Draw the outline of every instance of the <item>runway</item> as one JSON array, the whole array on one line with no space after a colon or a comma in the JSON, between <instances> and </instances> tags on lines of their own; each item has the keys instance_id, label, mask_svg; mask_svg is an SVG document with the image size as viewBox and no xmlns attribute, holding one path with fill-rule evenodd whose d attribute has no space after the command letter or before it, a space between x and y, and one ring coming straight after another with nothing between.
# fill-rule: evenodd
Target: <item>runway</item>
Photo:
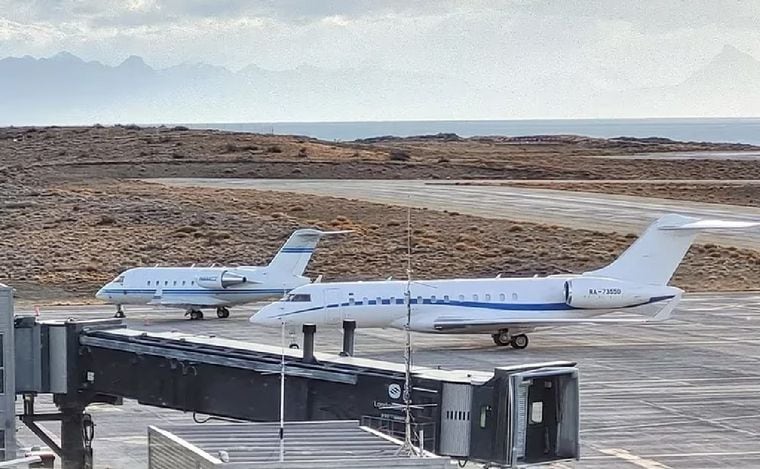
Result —
<instances>
[{"instance_id":1,"label":"runway","mask_svg":"<svg viewBox=\"0 0 760 469\"><path fill-rule=\"evenodd\" d=\"M368 180L279 180L257 179L192 179L151 179L147 181L176 186L271 190L359 200L370 202L454 212L488 218L536 222L574 228L584 228L605 231L639 232L654 219L666 213L676 213L704 218L717 218L733 220L760 220L760 209L751 207L702 203L641 197L502 186L498 185L472 185L475 181ZM734 232L726 236L715 232L701 235L701 239L726 245L756 249L760 244L760 230Z\"/></svg>"},{"instance_id":2,"label":"runway","mask_svg":"<svg viewBox=\"0 0 760 469\"><path fill-rule=\"evenodd\" d=\"M488 336L469 335L455 336L414 334L414 363L425 366L490 371L499 365L556 360L572 360L578 363L581 374L582 461L553 465L557 468L644 468L649 469L717 467L756 468L760 453L760 293L754 294L688 294L671 320L660 324L632 325L574 326L532 333L530 346L523 351L495 347ZM145 467L147 455L146 427L150 424L191 423L192 415L127 403L120 407L97 406L90 409L97 427L94 445L97 467L125 468ZM181 311L138 307L127 308L129 328L153 331L172 330L279 345L279 331L253 327L246 320L260 305L234 309L229 319L186 320ZM394 330L357 330L356 355L402 362L403 332ZM42 307L41 319L110 318L112 309L101 306ZM339 330L319 330L316 341L317 351L337 352L341 344ZM22 445L39 444L26 432L21 432Z\"/></svg>"}]
</instances>

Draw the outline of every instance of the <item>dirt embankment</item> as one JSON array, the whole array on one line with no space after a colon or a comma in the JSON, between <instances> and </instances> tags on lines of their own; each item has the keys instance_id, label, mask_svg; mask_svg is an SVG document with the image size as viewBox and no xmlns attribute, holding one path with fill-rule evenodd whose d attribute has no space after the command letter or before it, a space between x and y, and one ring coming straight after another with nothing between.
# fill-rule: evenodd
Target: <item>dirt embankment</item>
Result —
<instances>
[{"instance_id":1,"label":"dirt embankment","mask_svg":"<svg viewBox=\"0 0 760 469\"><path fill-rule=\"evenodd\" d=\"M173 128L140 128L136 126L114 127L44 128L0 128L0 173L20 173L31 178L62 178L68 180L81 180L87 178L206 177L343 178L373 179L378 178L470 179L477 178L514 179L650 179L654 178L735 179L760 179L760 165L753 161L723 160L689 160L677 161L601 159L596 156L674 151L737 151L759 149L745 145L674 142L666 139L597 139L573 136L540 136L527 138L483 137L464 139L440 136L344 143L327 142L305 137L267 135Z\"/></svg>"}]
</instances>

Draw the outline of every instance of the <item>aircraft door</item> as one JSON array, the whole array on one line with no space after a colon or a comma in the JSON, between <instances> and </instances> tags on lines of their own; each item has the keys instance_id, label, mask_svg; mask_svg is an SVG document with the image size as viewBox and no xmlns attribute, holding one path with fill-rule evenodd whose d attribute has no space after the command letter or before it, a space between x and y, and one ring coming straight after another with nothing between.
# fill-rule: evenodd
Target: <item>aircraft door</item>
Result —
<instances>
[{"instance_id":1,"label":"aircraft door","mask_svg":"<svg viewBox=\"0 0 760 469\"><path fill-rule=\"evenodd\" d=\"M340 288L330 288L325 290L325 299L324 322L329 325L340 325L343 318L342 297Z\"/></svg>"}]
</instances>

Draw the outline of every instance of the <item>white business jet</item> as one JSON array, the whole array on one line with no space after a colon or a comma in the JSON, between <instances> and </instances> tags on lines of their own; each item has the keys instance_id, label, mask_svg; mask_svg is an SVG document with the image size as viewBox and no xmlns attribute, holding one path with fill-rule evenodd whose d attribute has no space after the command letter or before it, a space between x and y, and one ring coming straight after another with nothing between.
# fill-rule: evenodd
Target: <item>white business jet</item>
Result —
<instances>
[{"instance_id":1,"label":"white business jet","mask_svg":"<svg viewBox=\"0 0 760 469\"><path fill-rule=\"evenodd\" d=\"M227 318L230 313L228 307L266 298L278 297L297 287L311 282L302 275L321 236L351 232L347 231L333 231L327 232L314 229L300 229L293 232L268 266L214 267L143 267L130 269L120 274L97 292L96 297L109 303L117 305L116 317L125 317L121 305L135 304L185 308L191 319L203 319L202 308L216 308L218 318Z\"/></svg>"},{"instance_id":2,"label":"white business jet","mask_svg":"<svg viewBox=\"0 0 760 469\"><path fill-rule=\"evenodd\" d=\"M343 319L355 319L357 327L404 329L407 319L407 293L411 310L410 328L414 331L436 333L489 333L497 345L523 349L528 345L527 333L539 328L583 324L660 321L669 318L684 292L667 284L699 231L711 229L733 229L753 227L760 223L699 219L671 214L664 216L648 227L644 234L607 267L577 275L552 275L545 277L434 280L414 281L383 281L309 284L295 289L282 299L265 307L249 319L254 324L280 327L283 323L291 330L307 322L322 325L340 325ZM618 311L629 311L645 315L632 318L601 318L597 316Z\"/></svg>"}]
</instances>

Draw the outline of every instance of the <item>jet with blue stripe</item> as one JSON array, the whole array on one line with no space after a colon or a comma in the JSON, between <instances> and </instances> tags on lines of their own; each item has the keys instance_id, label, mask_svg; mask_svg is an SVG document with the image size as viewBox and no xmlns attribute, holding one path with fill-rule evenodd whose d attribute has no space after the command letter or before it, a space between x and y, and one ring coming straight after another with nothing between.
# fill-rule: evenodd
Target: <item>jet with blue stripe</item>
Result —
<instances>
[{"instance_id":1,"label":"jet with blue stripe","mask_svg":"<svg viewBox=\"0 0 760 469\"><path fill-rule=\"evenodd\" d=\"M638 239L614 261L605 267L580 274L525 278L495 278L405 281L318 283L296 287L284 298L263 308L249 319L255 325L295 328L308 322L320 326L336 326L346 319L355 321L357 327L394 328L433 333L489 333L497 345L522 349L528 345L527 333L542 328L568 325L585 326L610 323L636 323L668 320L681 298L684 291L668 283L698 233L705 230L743 229L757 227L760 223L732 220L704 220L670 213L653 222ZM604 317L615 312L632 313L634 317Z\"/></svg>"},{"instance_id":2,"label":"jet with blue stripe","mask_svg":"<svg viewBox=\"0 0 760 469\"><path fill-rule=\"evenodd\" d=\"M203 319L202 308L215 308L219 318L229 317L231 306L240 305L267 298L281 297L294 288L311 282L303 274L319 240L324 236L345 233L349 231L324 231L313 229L300 229L293 232L267 266L214 267L140 267L124 271L97 292L96 297L108 303L117 304L117 317L123 317L122 305L153 305L184 308L192 319Z\"/></svg>"}]
</instances>

